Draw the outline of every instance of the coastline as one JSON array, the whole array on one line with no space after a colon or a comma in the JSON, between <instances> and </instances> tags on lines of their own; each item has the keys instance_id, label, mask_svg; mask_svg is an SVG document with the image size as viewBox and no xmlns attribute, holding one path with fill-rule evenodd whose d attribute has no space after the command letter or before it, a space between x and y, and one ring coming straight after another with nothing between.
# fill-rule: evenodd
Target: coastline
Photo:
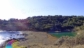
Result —
<instances>
[{"instance_id":1,"label":"coastline","mask_svg":"<svg viewBox=\"0 0 84 48\"><path fill-rule=\"evenodd\" d=\"M25 36L26 40L20 40L18 46L24 46L28 48L68 48L68 46L66 45L62 45L60 46L56 45L56 41L59 39L56 37L52 36L46 32L43 32L39 31L41 32L33 31L21 31L24 35L25 33ZM79 47L83 48L84 46L84 45L77 45L72 47L76 48L80 48Z\"/></svg>"}]
</instances>

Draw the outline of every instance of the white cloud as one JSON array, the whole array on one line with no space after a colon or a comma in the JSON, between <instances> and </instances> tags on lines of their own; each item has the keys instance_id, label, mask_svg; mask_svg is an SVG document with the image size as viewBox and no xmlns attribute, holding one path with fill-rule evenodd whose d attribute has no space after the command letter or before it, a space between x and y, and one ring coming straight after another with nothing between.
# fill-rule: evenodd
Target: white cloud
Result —
<instances>
[{"instance_id":1,"label":"white cloud","mask_svg":"<svg viewBox=\"0 0 84 48\"><path fill-rule=\"evenodd\" d=\"M4 19L15 18L20 18L18 19L22 18L20 19L25 18L28 16L20 11L22 10L19 10L15 8L11 5L10 0L0 0L0 19Z\"/></svg>"}]
</instances>

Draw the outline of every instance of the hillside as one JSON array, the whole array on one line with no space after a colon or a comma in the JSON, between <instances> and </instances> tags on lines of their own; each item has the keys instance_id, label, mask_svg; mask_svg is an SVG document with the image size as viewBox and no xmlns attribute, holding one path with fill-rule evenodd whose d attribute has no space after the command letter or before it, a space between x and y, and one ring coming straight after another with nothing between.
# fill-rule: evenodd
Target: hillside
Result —
<instances>
[{"instance_id":1,"label":"hillside","mask_svg":"<svg viewBox=\"0 0 84 48\"><path fill-rule=\"evenodd\" d=\"M21 45L27 46L32 43L38 44L42 44L49 45L54 44L54 43L57 39L57 38L50 35L44 32L40 32L30 31L22 31L26 34L28 34L26 37L27 40L23 41L20 42Z\"/></svg>"},{"instance_id":2,"label":"hillside","mask_svg":"<svg viewBox=\"0 0 84 48\"><path fill-rule=\"evenodd\" d=\"M14 19L14 18L7 20L0 20L0 30L14 31L26 31L30 30L33 31L31 30L36 31L63 31L61 32L66 31L72 31L83 30L84 28L84 16L73 16L75 15L69 16L55 15L54 16L50 15L46 16L39 16L29 17L25 19Z\"/></svg>"},{"instance_id":3,"label":"hillside","mask_svg":"<svg viewBox=\"0 0 84 48\"><path fill-rule=\"evenodd\" d=\"M83 38L82 40L78 40L81 39L82 35L81 37L77 36L78 38L77 37L77 42L79 42L79 43L75 44L74 42L74 38L67 37L61 38L57 38L50 35L48 33L42 32L28 31L23 31L23 32L29 35L25 37L28 39L24 41L20 41L19 45L22 46L26 46L28 48L83 48L84 46L84 42L82 45L81 43L83 43L79 41L83 41ZM58 41L59 43L58 44L60 45L56 45L57 43ZM62 39L63 43L59 41L61 41ZM64 38L64 42L63 40ZM75 36L75 38L76 38L76 37ZM61 43L62 44L60 44L60 43Z\"/></svg>"}]
</instances>

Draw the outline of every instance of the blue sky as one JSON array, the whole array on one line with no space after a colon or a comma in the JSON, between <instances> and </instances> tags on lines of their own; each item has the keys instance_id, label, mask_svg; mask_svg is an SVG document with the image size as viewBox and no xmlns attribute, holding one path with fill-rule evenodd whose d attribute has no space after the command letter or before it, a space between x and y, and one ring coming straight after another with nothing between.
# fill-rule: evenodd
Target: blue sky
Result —
<instances>
[{"instance_id":1,"label":"blue sky","mask_svg":"<svg viewBox=\"0 0 84 48\"><path fill-rule=\"evenodd\" d=\"M0 2L1 6L0 4L1 8L0 9L1 10L3 11L0 11L1 15L0 16L3 16L0 18L4 19L15 18L20 18L18 19L22 18L20 19L25 18L32 16L41 15L84 15L84 0L1 0Z\"/></svg>"}]
</instances>

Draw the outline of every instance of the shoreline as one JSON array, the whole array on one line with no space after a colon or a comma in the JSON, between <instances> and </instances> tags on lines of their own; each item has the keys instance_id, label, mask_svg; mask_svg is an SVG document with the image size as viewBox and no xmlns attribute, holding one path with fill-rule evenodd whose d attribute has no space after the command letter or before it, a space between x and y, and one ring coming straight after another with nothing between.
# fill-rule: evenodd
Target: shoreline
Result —
<instances>
[{"instance_id":1,"label":"shoreline","mask_svg":"<svg viewBox=\"0 0 84 48\"><path fill-rule=\"evenodd\" d=\"M46 32L42 32L30 31L20 31L24 34L26 34L25 39L26 37L26 40L22 40L18 42L20 43L18 45L20 46L24 46L28 48L64 48L62 47L67 48L69 47L65 45L63 45L60 46L56 45L56 41L59 39L56 37L52 36ZM72 47L76 48L79 47L84 47L84 45L77 45Z\"/></svg>"}]
</instances>

